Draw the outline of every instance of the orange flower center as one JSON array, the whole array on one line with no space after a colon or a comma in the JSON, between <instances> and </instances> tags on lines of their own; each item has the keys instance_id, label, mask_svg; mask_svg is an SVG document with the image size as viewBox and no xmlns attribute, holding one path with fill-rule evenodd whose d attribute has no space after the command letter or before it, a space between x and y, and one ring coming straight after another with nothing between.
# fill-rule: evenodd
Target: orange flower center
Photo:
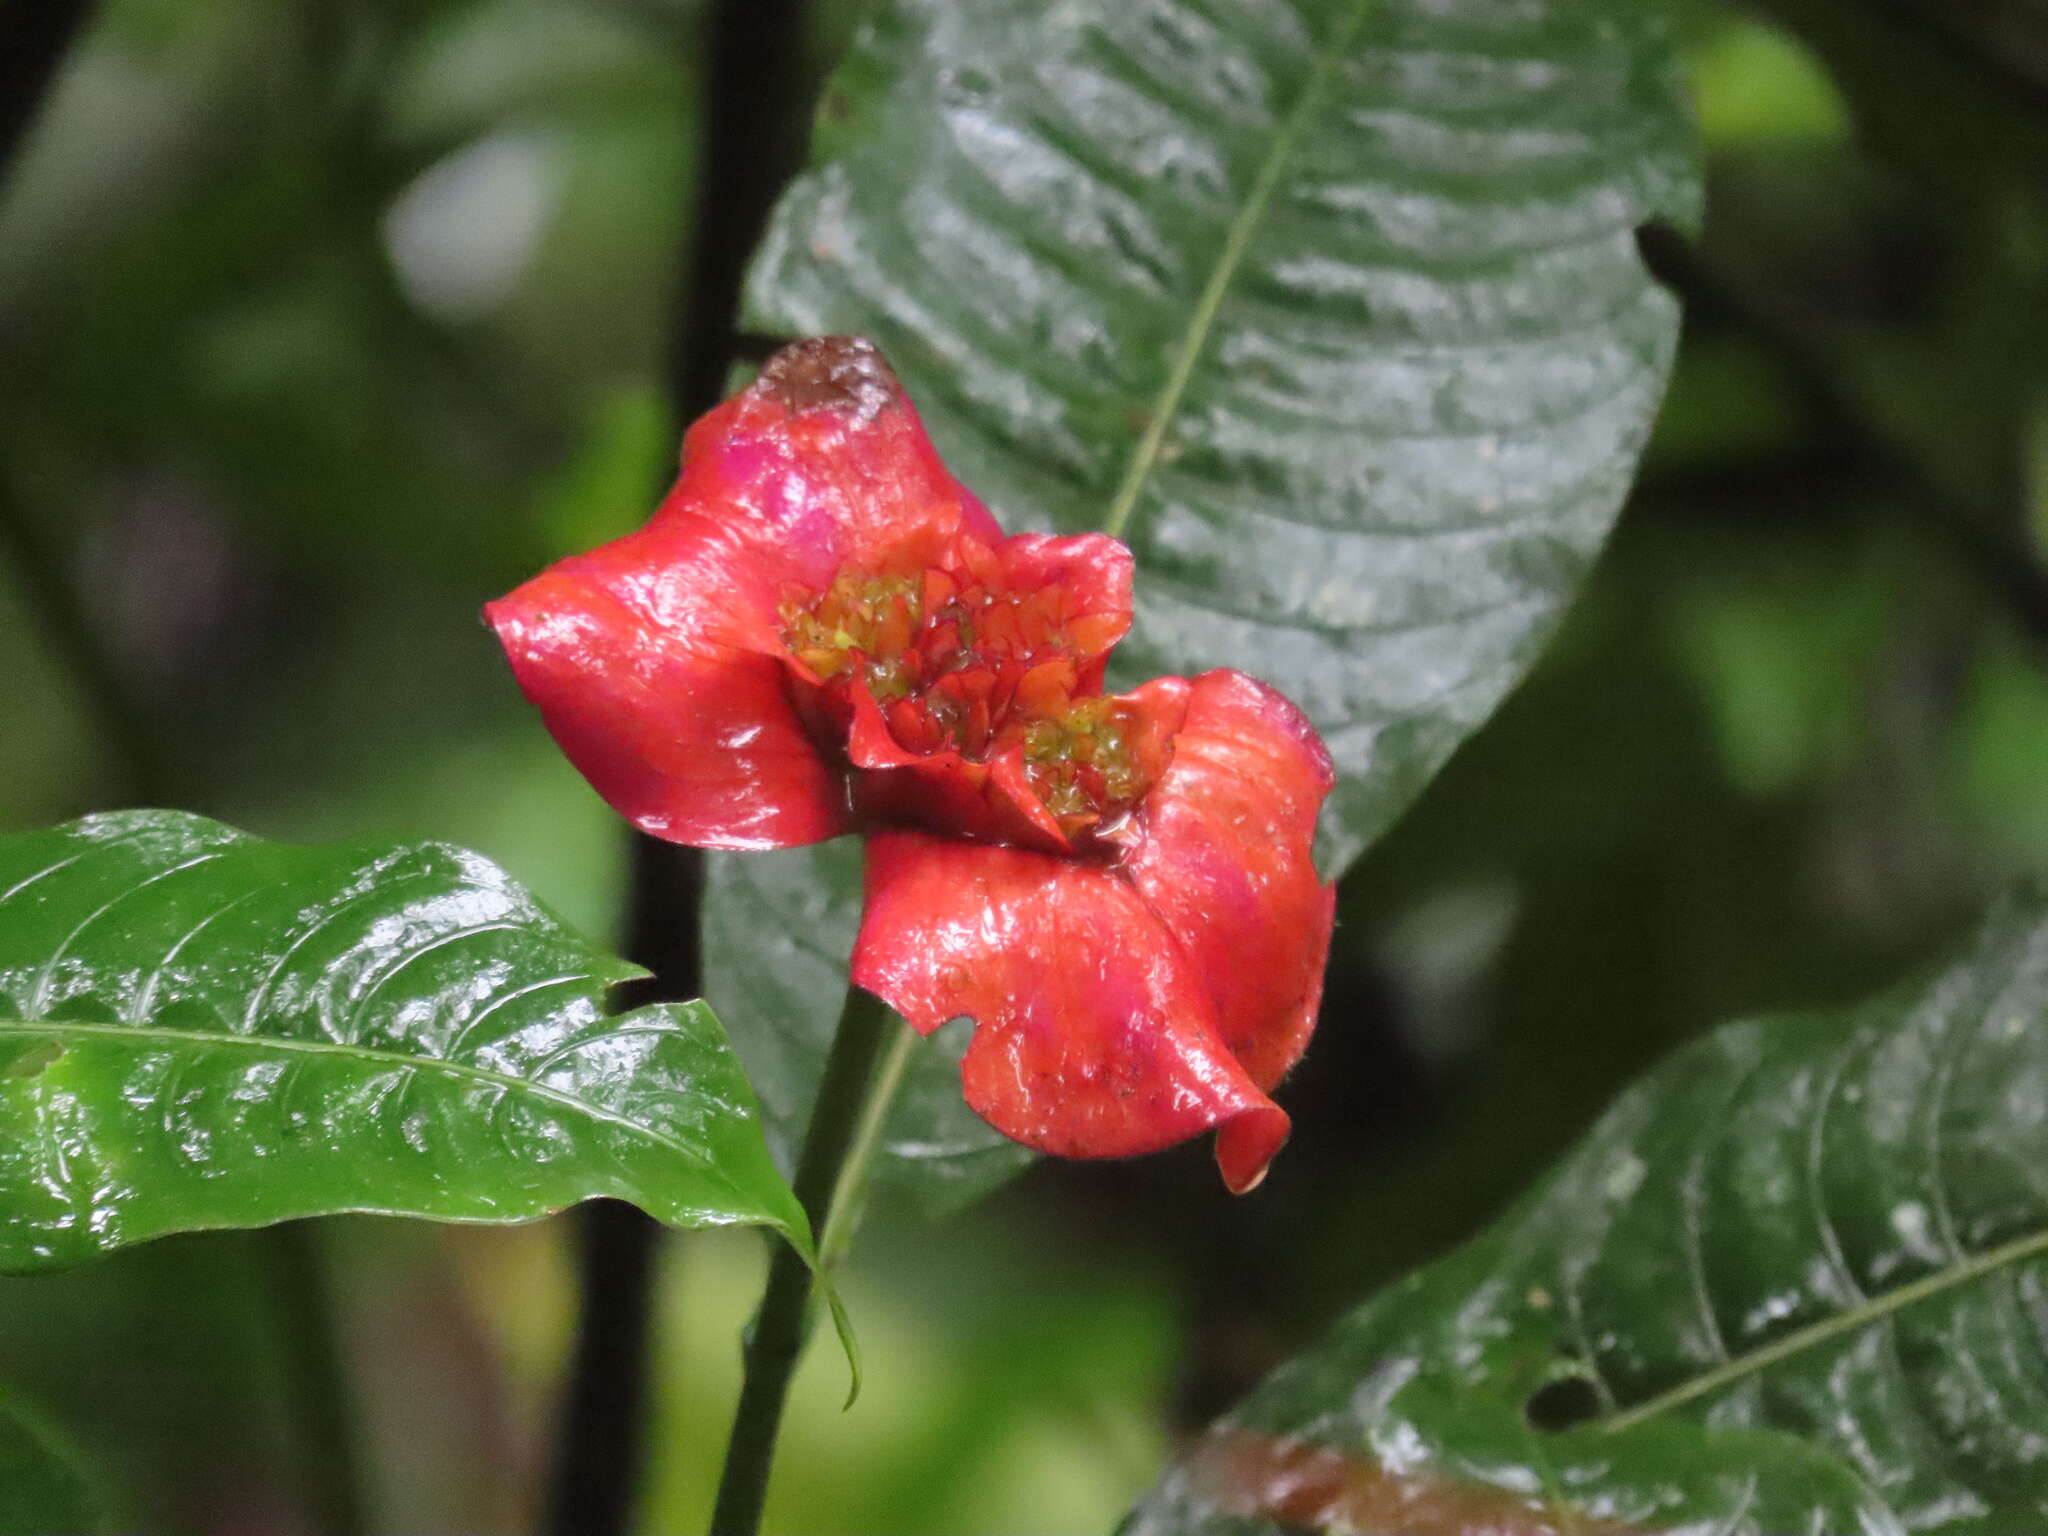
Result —
<instances>
[{"instance_id":1,"label":"orange flower center","mask_svg":"<svg viewBox=\"0 0 2048 1536\"><path fill-rule=\"evenodd\" d=\"M820 682L842 720L850 718L853 688L864 681L900 747L919 756L953 750L970 763L984 763L1018 745L1029 785L1069 835L1123 811L1141 798L1155 774L1141 760L1132 708L1100 693L1097 659L1113 636L1115 620L1096 614L1071 615L1066 591L1056 584L1023 591L1007 588L994 553L964 537L944 566L894 573L842 570L825 592L788 588L780 610L790 651Z\"/></svg>"}]
</instances>

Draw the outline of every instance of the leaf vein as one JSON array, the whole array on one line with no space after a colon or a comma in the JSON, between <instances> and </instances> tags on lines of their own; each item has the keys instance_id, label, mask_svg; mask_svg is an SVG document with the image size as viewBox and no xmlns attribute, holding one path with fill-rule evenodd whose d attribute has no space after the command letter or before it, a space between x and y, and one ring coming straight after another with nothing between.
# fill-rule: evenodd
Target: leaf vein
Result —
<instances>
[{"instance_id":1,"label":"leaf vein","mask_svg":"<svg viewBox=\"0 0 2048 1536\"><path fill-rule=\"evenodd\" d=\"M594 1121L612 1125L673 1152L729 1184L724 1172L703 1152L661 1130L559 1089L476 1065L432 1056L410 1056L399 1052L356 1044L291 1036L254 1035L228 1031L190 1031L53 1020L0 1020L0 1035L73 1036L125 1044L137 1043L270 1050L307 1057L333 1056L355 1061L365 1066L437 1072L451 1078L471 1080L504 1093L527 1094ZM631 1032L662 1033L643 1026Z\"/></svg>"},{"instance_id":2,"label":"leaf vein","mask_svg":"<svg viewBox=\"0 0 2048 1536\"><path fill-rule=\"evenodd\" d=\"M1893 1314L2048 1251L2048 1228L2018 1237L1907 1284L1871 1297L1867 1302L1787 1334L1770 1343L1735 1357L1710 1371L1605 1418L1598 1427L1617 1433L1683 1406L1843 1335L1888 1320Z\"/></svg>"},{"instance_id":3,"label":"leaf vein","mask_svg":"<svg viewBox=\"0 0 2048 1536\"><path fill-rule=\"evenodd\" d=\"M1104 533L1119 538L1159 459L1169 430L1229 289L1273 197L1282 170L1363 21L1374 0L1355 0L1329 39L1293 106L1277 128L1266 156L1242 206L1226 231L1224 242L1177 347L1174 364L1148 415L1147 424L1102 524Z\"/></svg>"}]
</instances>

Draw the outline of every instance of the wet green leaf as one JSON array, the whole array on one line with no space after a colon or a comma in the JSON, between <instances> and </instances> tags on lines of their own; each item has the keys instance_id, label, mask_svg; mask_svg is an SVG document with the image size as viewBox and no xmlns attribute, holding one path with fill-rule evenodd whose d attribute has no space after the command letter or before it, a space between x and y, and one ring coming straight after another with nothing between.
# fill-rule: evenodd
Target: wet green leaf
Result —
<instances>
[{"instance_id":1,"label":"wet green leaf","mask_svg":"<svg viewBox=\"0 0 2048 1536\"><path fill-rule=\"evenodd\" d=\"M825 92L814 165L781 206L750 280L751 323L781 332L861 331L888 350L954 470L1012 524L1116 532L1139 556L1139 622L1122 660L1127 678L1241 665L1284 689L1316 718L1345 775L1329 820L1336 864L1372 840L1521 674L1583 576L1625 493L1670 366L1679 315L1637 256L1635 230L1655 218L1690 219L1698 193L1692 139L1666 7L1632 0L1268 0L1251 6L1165 0L893 0Z\"/></svg>"},{"instance_id":2,"label":"wet green leaf","mask_svg":"<svg viewBox=\"0 0 2048 1536\"><path fill-rule=\"evenodd\" d=\"M1967 956L1936 976L1854 1010L1729 1025L1672 1060L1626 1095L1564 1164L1485 1236L1371 1300L1223 1421L1135 1513L1127 1536L1318 1529L1486 1530L1503 1533L1715 1532L1719 1536L1929 1531L2008 1536L2048 1520L2048 889L2036 889L1995 912Z\"/></svg>"},{"instance_id":3,"label":"wet green leaf","mask_svg":"<svg viewBox=\"0 0 2048 1536\"><path fill-rule=\"evenodd\" d=\"M272 844L194 815L132 811L0 839L0 1269L51 1268L172 1231L257 1225L327 1212L362 1211L461 1221L527 1221L593 1195L624 1197L680 1227L760 1222L809 1251L807 1223L763 1145L755 1102L717 1020L702 1003L605 1013L606 990L635 971L577 938L488 860L448 845L367 841L309 847Z\"/></svg>"},{"instance_id":4,"label":"wet green leaf","mask_svg":"<svg viewBox=\"0 0 2048 1536\"><path fill-rule=\"evenodd\" d=\"M1108 528L1138 554L1139 615L1119 679L1240 665L1286 690L1317 719L1344 773L1324 828L1333 872L1381 832L1530 664L1612 523L1663 387L1677 334L1677 307L1642 268L1633 233L1655 217L1690 218L1698 188L1674 51L1661 7L1617 1L1272 0L1242 7L1173 0L891 0L824 93L813 167L782 204L750 279L750 323L760 331L866 333L888 350L953 468L1013 527ZM721 857L712 885L710 996L785 1058L787 1070L755 1070L773 1122L801 1119L833 1019L842 929L777 894L854 887L831 852L792 855L770 876ZM945 1063L921 1066L944 1124L898 1115L895 1143L952 1192L971 1194L1018 1166L955 1113ZM753 978L787 965L792 946L817 953L818 982L764 998Z\"/></svg>"}]
</instances>

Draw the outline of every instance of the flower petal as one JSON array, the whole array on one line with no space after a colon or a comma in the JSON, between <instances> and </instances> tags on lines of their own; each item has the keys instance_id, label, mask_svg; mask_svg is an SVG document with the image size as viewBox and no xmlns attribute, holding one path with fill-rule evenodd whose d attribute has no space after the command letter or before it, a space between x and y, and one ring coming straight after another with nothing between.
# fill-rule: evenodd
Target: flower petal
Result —
<instances>
[{"instance_id":1,"label":"flower petal","mask_svg":"<svg viewBox=\"0 0 2048 1536\"><path fill-rule=\"evenodd\" d=\"M853 981L881 996L924 1034L963 1014L977 1023L961 1072L968 1104L1000 1132L1036 1149L1067 1157L1118 1157L1158 1150L1216 1126L1225 1181L1239 1192L1254 1185L1288 1134L1288 1118L1247 1077L1217 1035L1203 985L1170 935L1125 881L1107 867L1018 849L970 844L910 831L886 831L868 839L865 912L853 959Z\"/></svg>"},{"instance_id":2,"label":"flower petal","mask_svg":"<svg viewBox=\"0 0 2048 1536\"><path fill-rule=\"evenodd\" d=\"M1030 786L1023 767L1021 748L1009 747L987 762L970 760L951 747L920 754L905 749L893 734L871 692L864 683L851 690L852 717L848 732L847 756L854 769L849 797L856 817L862 824L931 827L955 838L1036 848L1055 853L1071 853L1070 841Z\"/></svg>"},{"instance_id":3,"label":"flower petal","mask_svg":"<svg viewBox=\"0 0 2048 1536\"><path fill-rule=\"evenodd\" d=\"M684 584L705 574L706 562L645 556L634 541L666 542L652 530L566 561L485 608L521 685L566 755L604 799L636 826L657 837L702 847L769 848L816 842L849 829L843 775L818 750L793 708L779 661L734 643L741 621L658 624L629 595L655 568L667 582Z\"/></svg>"},{"instance_id":4,"label":"flower petal","mask_svg":"<svg viewBox=\"0 0 2048 1536\"><path fill-rule=\"evenodd\" d=\"M1082 687L1089 692L1100 686L1106 653L1127 633L1131 623L1134 560L1128 546L1103 534L1064 536L1024 533L1004 540L998 547L1005 585L1013 591L1032 591L1051 586L1061 593L1061 617L1068 642L1084 665Z\"/></svg>"},{"instance_id":5,"label":"flower petal","mask_svg":"<svg viewBox=\"0 0 2048 1536\"><path fill-rule=\"evenodd\" d=\"M895 740L868 688L863 684L852 690L853 716L848 738L848 757L856 769L852 790L855 807L864 820L882 823L929 823L966 835L995 836L987 792L988 766L967 760L950 748L922 755L907 751Z\"/></svg>"},{"instance_id":6,"label":"flower petal","mask_svg":"<svg viewBox=\"0 0 2048 1536\"><path fill-rule=\"evenodd\" d=\"M1319 882L1311 857L1317 814L1335 779L1328 755L1314 729L1291 703L1267 686L1235 671L1215 671L1193 679L1170 765L1144 804L1123 870L1187 955L1215 1009L1220 1036L1261 1089L1271 1089L1300 1056L1312 1031L1320 998L1334 909L1334 887Z\"/></svg>"},{"instance_id":7,"label":"flower petal","mask_svg":"<svg viewBox=\"0 0 2048 1536\"><path fill-rule=\"evenodd\" d=\"M941 461L901 385L872 342L830 335L792 344L771 357L754 383L693 424L685 437L682 474L657 518L701 522L705 536L745 543L782 578L822 592L841 568L916 570L935 562L963 526L978 535L994 527L981 503L955 481Z\"/></svg>"},{"instance_id":8,"label":"flower petal","mask_svg":"<svg viewBox=\"0 0 2048 1536\"><path fill-rule=\"evenodd\" d=\"M589 553L564 560L486 609L523 688L568 756L616 810L653 835L706 847L765 848L813 842L848 830L852 821L837 754L820 754L810 727L791 702L779 606L791 584L823 590L843 564L918 568L988 515L945 471L900 385L870 343L827 336L786 348L766 365L756 383L700 420L686 436L681 476L647 527Z\"/></svg>"}]
</instances>

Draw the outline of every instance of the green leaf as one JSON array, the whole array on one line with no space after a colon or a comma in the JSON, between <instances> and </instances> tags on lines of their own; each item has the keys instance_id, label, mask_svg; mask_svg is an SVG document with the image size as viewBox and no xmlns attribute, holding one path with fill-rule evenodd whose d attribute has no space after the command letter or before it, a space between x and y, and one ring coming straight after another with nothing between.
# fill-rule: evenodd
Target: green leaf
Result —
<instances>
[{"instance_id":1,"label":"green leaf","mask_svg":"<svg viewBox=\"0 0 2048 1536\"><path fill-rule=\"evenodd\" d=\"M1333 870L1377 836L1524 671L1588 568L1628 485L1673 358L1678 307L1644 270L1633 236L1648 220L1693 218L1698 176L1668 8L1649 0L1260 0L891 0L825 93L813 167L780 206L749 283L750 322L759 330L863 332L889 352L954 470L1012 524L1115 532L1139 557L1139 624L1122 657L1125 678L1240 665L1294 696L1324 731L1344 777L1327 822Z\"/></svg>"},{"instance_id":2,"label":"green leaf","mask_svg":"<svg viewBox=\"0 0 2048 1536\"><path fill-rule=\"evenodd\" d=\"M1927 1531L2007 1536L2048 1522L2048 887L2004 903L1964 959L1934 977L1854 1010L1728 1025L1628 1092L1565 1163L1489 1233L1368 1302L1311 1353L1279 1371L1170 1474L1127 1524L1127 1534L1379 1528L1402 1509L1405 1529L1581 1533L1712 1531L1720 1536Z\"/></svg>"},{"instance_id":3,"label":"green leaf","mask_svg":"<svg viewBox=\"0 0 2048 1536\"><path fill-rule=\"evenodd\" d=\"M760 1222L810 1253L808 1224L761 1141L756 1104L714 1014L697 1002L607 1016L606 990L636 972L569 932L494 864L449 845L366 841L310 847L275 845L193 815L138 811L90 817L61 828L0 838L0 1269L57 1267L172 1231L257 1225L346 1210L482 1223L530 1220L594 1195L623 1197L679 1227Z\"/></svg>"},{"instance_id":4,"label":"green leaf","mask_svg":"<svg viewBox=\"0 0 2048 1536\"><path fill-rule=\"evenodd\" d=\"M1109 528L1139 559L1137 628L1121 652L1119 682L1234 664L1268 679L1302 703L1324 731L1343 775L1325 823L1325 864L1333 874L1385 828L1531 662L1613 521L1670 366L1677 306L1644 272L1632 236L1650 218L1691 218L1698 181L1666 17L1641 0L1261 0L891 0L826 90L812 168L782 204L750 277L749 322L760 331L866 333L887 349L954 470L1013 527ZM752 855L713 858L707 988L749 1055L773 1128L803 1118L836 1011L858 890L847 853L787 854L771 873ZM965 1198L1013 1173L1022 1160L959 1110L954 1060L926 1051L881 1172Z\"/></svg>"},{"instance_id":5,"label":"green leaf","mask_svg":"<svg viewBox=\"0 0 2048 1536\"><path fill-rule=\"evenodd\" d=\"M49 1434L0 1395L0 1536L59 1536L108 1530L110 1518L97 1485L72 1456L60 1449Z\"/></svg>"}]
</instances>

